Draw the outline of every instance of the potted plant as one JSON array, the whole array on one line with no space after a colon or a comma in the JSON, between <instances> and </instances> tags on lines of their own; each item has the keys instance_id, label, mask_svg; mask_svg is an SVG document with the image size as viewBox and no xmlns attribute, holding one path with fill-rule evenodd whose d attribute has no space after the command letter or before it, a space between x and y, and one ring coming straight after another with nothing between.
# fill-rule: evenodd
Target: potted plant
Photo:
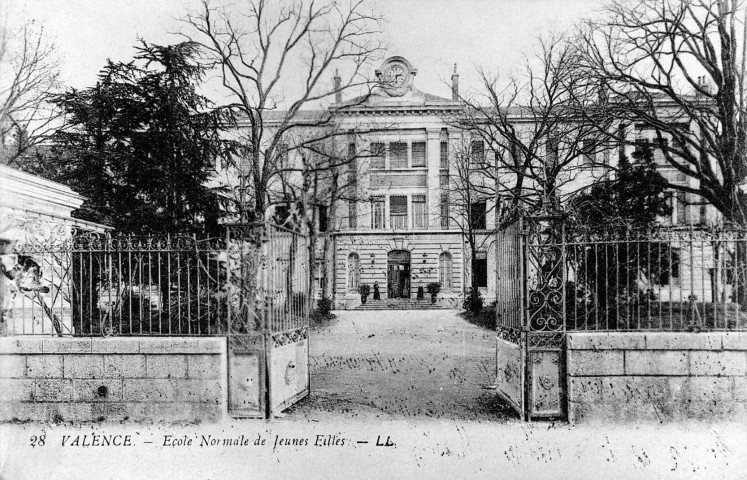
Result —
<instances>
[{"instance_id":1,"label":"potted plant","mask_svg":"<svg viewBox=\"0 0 747 480\"><path fill-rule=\"evenodd\" d=\"M361 296L361 303L365 304L367 300L367 298L370 292L370 285L366 284L361 284L359 287L359 292Z\"/></svg>"},{"instance_id":2,"label":"potted plant","mask_svg":"<svg viewBox=\"0 0 747 480\"><path fill-rule=\"evenodd\" d=\"M431 302L434 303L436 302L438 293L440 292L440 287L441 289L440 283L434 283L429 283L426 288L428 293L431 295Z\"/></svg>"}]
</instances>

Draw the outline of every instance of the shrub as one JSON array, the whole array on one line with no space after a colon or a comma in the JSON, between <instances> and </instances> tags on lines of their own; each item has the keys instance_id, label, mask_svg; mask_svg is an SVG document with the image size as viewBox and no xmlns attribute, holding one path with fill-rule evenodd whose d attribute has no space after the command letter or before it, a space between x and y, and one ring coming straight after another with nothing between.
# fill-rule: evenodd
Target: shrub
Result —
<instances>
[{"instance_id":1,"label":"shrub","mask_svg":"<svg viewBox=\"0 0 747 480\"><path fill-rule=\"evenodd\" d=\"M437 295L440 291L441 287L440 283L436 283L435 282L427 284L426 289L427 292L432 295Z\"/></svg>"},{"instance_id":2,"label":"shrub","mask_svg":"<svg viewBox=\"0 0 747 480\"><path fill-rule=\"evenodd\" d=\"M364 296L368 296L370 293L370 289L371 289L370 285L366 284L360 284L359 289L359 293Z\"/></svg>"},{"instance_id":3,"label":"shrub","mask_svg":"<svg viewBox=\"0 0 747 480\"><path fill-rule=\"evenodd\" d=\"M315 312L320 315L325 317L329 315L332 308L332 300L326 297L323 297L317 301L316 309Z\"/></svg>"},{"instance_id":4,"label":"shrub","mask_svg":"<svg viewBox=\"0 0 747 480\"><path fill-rule=\"evenodd\" d=\"M473 314L479 314L483 307L484 300L481 295L479 291L472 289L463 302L463 308Z\"/></svg>"}]
</instances>

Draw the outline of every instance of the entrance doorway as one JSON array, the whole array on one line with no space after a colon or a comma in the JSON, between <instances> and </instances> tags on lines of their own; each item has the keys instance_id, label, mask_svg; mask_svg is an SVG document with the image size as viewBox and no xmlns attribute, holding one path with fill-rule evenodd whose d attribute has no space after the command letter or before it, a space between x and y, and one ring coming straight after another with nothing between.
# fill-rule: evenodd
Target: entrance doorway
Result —
<instances>
[{"instance_id":1,"label":"entrance doorway","mask_svg":"<svg viewBox=\"0 0 747 480\"><path fill-rule=\"evenodd\" d=\"M410 252L403 250L396 250L388 253L388 298L410 298L411 284L410 273L411 269L410 260Z\"/></svg>"}]
</instances>

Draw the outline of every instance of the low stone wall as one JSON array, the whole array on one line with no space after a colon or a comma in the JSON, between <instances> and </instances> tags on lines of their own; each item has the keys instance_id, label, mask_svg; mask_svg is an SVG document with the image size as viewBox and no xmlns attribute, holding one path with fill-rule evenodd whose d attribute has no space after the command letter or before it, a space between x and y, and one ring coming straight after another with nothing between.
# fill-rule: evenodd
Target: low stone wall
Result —
<instances>
[{"instance_id":1,"label":"low stone wall","mask_svg":"<svg viewBox=\"0 0 747 480\"><path fill-rule=\"evenodd\" d=\"M226 414L226 338L187 338L181 337L159 338L67 338L18 336L0 338L0 421L117 421L126 420L149 421L217 421Z\"/></svg>"},{"instance_id":2,"label":"low stone wall","mask_svg":"<svg viewBox=\"0 0 747 480\"><path fill-rule=\"evenodd\" d=\"M639 333L618 332L614 333L568 333L567 356L568 394L568 413L570 422L619 421L662 421L684 419L712 420L721 419L744 421L747 408L747 332L667 333Z\"/></svg>"}]
</instances>

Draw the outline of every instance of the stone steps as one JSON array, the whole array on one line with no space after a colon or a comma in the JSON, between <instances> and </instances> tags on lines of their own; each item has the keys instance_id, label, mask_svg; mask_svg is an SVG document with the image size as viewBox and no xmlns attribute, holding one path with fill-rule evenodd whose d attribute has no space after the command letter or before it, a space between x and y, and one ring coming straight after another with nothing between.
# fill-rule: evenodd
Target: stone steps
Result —
<instances>
[{"instance_id":1,"label":"stone steps","mask_svg":"<svg viewBox=\"0 0 747 480\"><path fill-rule=\"evenodd\" d=\"M352 309L360 311L363 310L367 311L378 310L420 310L443 309L445 308L437 303L433 305L429 299L420 301L414 300L402 300L395 299L391 300L387 300L373 301L369 300L366 304L362 304Z\"/></svg>"}]
</instances>

